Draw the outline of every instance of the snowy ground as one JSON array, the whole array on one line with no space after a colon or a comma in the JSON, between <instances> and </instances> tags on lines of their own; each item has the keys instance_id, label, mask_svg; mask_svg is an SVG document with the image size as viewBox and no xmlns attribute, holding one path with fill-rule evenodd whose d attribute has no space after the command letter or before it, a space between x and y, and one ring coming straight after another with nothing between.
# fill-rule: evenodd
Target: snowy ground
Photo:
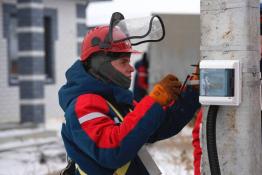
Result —
<instances>
[{"instance_id":1,"label":"snowy ground","mask_svg":"<svg viewBox=\"0 0 262 175\"><path fill-rule=\"evenodd\" d=\"M33 146L25 148L16 149L11 151L1 152L0 155L0 175L44 175L51 174L65 167L65 156L64 149L62 144L58 142L50 143L46 145L37 146Z\"/></svg>"},{"instance_id":2,"label":"snowy ground","mask_svg":"<svg viewBox=\"0 0 262 175\"><path fill-rule=\"evenodd\" d=\"M59 139L55 142L50 142L47 144L35 146L28 146L24 148L17 148L12 150L0 152L0 175L51 175L60 174L57 172L66 166L65 153L61 140ZM149 152L152 154L154 159L159 166L160 169L164 175L193 175L193 171L191 137L191 132L192 128L186 126L180 134L170 139L163 141L157 143L148 147Z\"/></svg>"},{"instance_id":3,"label":"snowy ground","mask_svg":"<svg viewBox=\"0 0 262 175\"><path fill-rule=\"evenodd\" d=\"M171 138L160 142L158 142L153 145L149 147L149 151L153 156L154 159L158 165L163 175L193 175L193 152L191 144L192 140L192 134L191 136L192 128L190 127L185 127L179 134L174 137Z\"/></svg>"}]
</instances>

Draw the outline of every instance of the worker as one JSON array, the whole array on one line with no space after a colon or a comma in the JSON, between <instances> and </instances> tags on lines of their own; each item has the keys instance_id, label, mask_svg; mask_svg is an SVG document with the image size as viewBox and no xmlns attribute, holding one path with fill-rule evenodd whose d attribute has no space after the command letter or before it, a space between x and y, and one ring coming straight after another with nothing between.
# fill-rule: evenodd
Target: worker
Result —
<instances>
[{"instance_id":1,"label":"worker","mask_svg":"<svg viewBox=\"0 0 262 175\"><path fill-rule=\"evenodd\" d=\"M135 77L133 93L134 93L134 98L136 101L140 101L144 96L148 94L148 87L149 89L148 80L148 70L149 66L148 55L145 51L145 53L143 53L142 59L136 62L135 65L135 71L136 69Z\"/></svg>"},{"instance_id":2,"label":"worker","mask_svg":"<svg viewBox=\"0 0 262 175\"><path fill-rule=\"evenodd\" d=\"M192 132L193 141L192 139L193 151L193 157L194 171L194 175L201 175L201 162L202 150L200 138L201 138L200 133L201 133L200 131L202 128L202 123L203 109L200 109L198 112L197 111L195 123Z\"/></svg>"},{"instance_id":3,"label":"worker","mask_svg":"<svg viewBox=\"0 0 262 175\"><path fill-rule=\"evenodd\" d=\"M202 122L203 112L203 108L200 108L196 113L195 117L195 121L194 126L192 132L192 137L193 155L194 173L194 175L201 175L201 158L202 154L201 139L200 141L201 136L201 132L200 132L202 128ZM194 84L197 84L197 80L199 85L200 70L199 67L199 62L197 65L193 65L195 68L193 75L193 76L190 77L190 81L195 81L196 83ZM200 87L197 85L193 86L198 89Z\"/></svg>"},{"instance_id":4,"label":"worker","mask_svg":"<svg viewBox=\"0 0 262 175\"><path fill-rule=\"evenodd\" d=\"M136 54L140 52L132 49L131 43L129 39L116 42L107 39L111 31L113 36L124 37L127 35L117 28L112 30L109 26L101 26L93 29L88 32L85 37L82 44L81 58L78 60L67 70L66 75L67 82L63 85L59 91L59 102L61 107L65 113L65 118L66 122L62 124L62 136L65 148L69 158L73 164L74 168L68 168L76 174L87 175L149 175L148 170L138 156L138 152L143 145L147 143L151 143L168 138L177 134L189 122L200 105L198 101L198 92L193 88L188 86L181 91L181 84L177 77L170 74L164 77L156 84L149 94L143 98L140 102L134 104L132 92L128 90L131 82L131 75L134 69L130 64L130 60L131 54ZM62 174L69 173L64 171Z\"/></svg>"}]
</instances>

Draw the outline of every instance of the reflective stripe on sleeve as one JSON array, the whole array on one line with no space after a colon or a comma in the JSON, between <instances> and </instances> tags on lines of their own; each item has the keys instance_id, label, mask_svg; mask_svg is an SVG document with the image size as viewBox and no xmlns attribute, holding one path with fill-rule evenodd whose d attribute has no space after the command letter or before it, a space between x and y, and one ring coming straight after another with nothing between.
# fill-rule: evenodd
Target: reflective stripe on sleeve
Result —
<instances>
[{"instance_id":1,"label":"reflective stripe on sleeve","mask_svg":"<svg viewBox=\"0 0 262 175\"><path fill-rule=\"evenodd\" d=\"M81 117L78 119L80 124L81 124L87 121L97 118L102 117L106 117L106 115L102 113L98 112L93 112L91 113L90 113Z\"/></svg>"}]
</instances>

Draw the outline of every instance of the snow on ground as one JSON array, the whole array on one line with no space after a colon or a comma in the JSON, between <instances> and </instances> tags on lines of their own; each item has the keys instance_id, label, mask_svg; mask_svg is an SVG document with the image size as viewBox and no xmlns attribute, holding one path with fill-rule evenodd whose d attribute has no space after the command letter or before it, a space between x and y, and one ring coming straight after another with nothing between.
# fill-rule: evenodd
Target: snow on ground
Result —
<instances>
[{"instance_id":1,"label":"snow on ground","mask_svg":"<svg viewBox=\"0 0 262 175\"><path fill-rule=\"evenodd\" d=\"M56 142L49 143L42 145L33 146L29 146L24 148L19 148L13 149L9 151L0 152L0 175L58 175L60 170L66 166L65 151L60 137ZM178 135L167 140L158 142L152 145L148 146L149 151L158 165L163 174L164 175L193 175L192 151L191 140L192 142L191 134L192 128L186 126Z\"/></svg>"},{"instance_id":2,"label":"snow on ground","mask_svg":"<svg viewBox=\"0 0 262 175\"><path fill-rule=\"evenodd\" d=\"M24 130L18 129L14 129L2 132L0 132L0 138L4 138L8 137L17 136L17 137L25 135L25 134L29 134L33 132L40 132L46 130L43 128L37 128L35 129L22 129Z\"/></svg>"},{"instance_id":3,"label":"snow on ground","mask_svg":"<svg viewBox=\"0 0 262 175\"><path fill-rule=\"evenodd\" d=\"M50 174L59 170L60 170L66 166L65 156L65 152L63 146L60 141L55 143L45 145L35 146L24 148L17 149L0 153L0 175L45 175Z\"/></svg>"},{"instance_id":4,"label":"snow on ground","mask_svg":"<svg viewBox=\"0 0 262 175\"><path fill-rule=\"evenodd\" d=\"M159 167L163 175L193 175L193 152L191 144L192 140L192 134L191 136L192 128L187 126L177 135L169 139L155 143L155 144L148 146L148 149L151 154Z\"/></svg>"}]
</instances>

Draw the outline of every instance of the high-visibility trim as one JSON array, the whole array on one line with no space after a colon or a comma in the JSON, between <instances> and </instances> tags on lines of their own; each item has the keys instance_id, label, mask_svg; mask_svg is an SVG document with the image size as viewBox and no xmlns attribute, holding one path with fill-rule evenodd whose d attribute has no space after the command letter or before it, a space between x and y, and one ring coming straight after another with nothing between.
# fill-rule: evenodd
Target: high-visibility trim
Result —
<instances>
[{"instance_id":1,"label":"high-visibility trim","mask_svg":"<svg viewBox=\"0 0 262 175\"><path fill-rule=\"evenodd\" d=\"M136 107L134 111L129 113L125 116L124 123L120 125L116 125L113 118L109 117L110 111L114 112L110 107L104 98L98 95L94 94L83 94L78 97L75 106L75 111L77 120L83 116L95 112L99 112L107 115L107 117L103 117L95 118L86 122L82 123L81 126L83 130L94 143L98 148L105 149L113 149L119 147L123 139L125 139L128 134L130 134L139 123L141 119L145 116L147 112L152 106L155 102L151 97L147 97L143 99L140 103L144 104L143 105Z\"/></svg>"},{"instance_id":2,"label":"high-visibility trim","mask_svg":"<svg viewBox=\"0 0 262 175\"><path fill-rule=\"evenodd\" d=\"M131 161L130 161L124 165L116 170L114 174L115 175L125 175L126 174L131 163Z\"/></svg>"},{"instance_id":3,"label":"high-visibility trim","mask_svg":"<svg viewBox=\"0 0 262 175\"><path fill-rule=\"evenodd\" d=\"M78 119L80 124L81 124L87 121L97 118L102 117L106 117L106 115L102 113L98 112L93 112L91 113L90 113L81 117Z\"/></svg>"},{"instance_id":4,"label":"high-visibility trim","mask_svg":"<svg viewBox=\"0 0 262 175\"><path fill-rule=\"evenodd\" d=\"M131 163L131 161L130 161L124 165L116 170L114 173L114 175L125 175L126 174L129 167ZM89 175L83 171L79 166L79 165L75 163L75 166L80 175Z\"/></svg>"},{"instance_id":5,"label":"high-visibility trim","mask_svg":"<svg viewBox=\"0 0 262 175\"><path fill-rule=\"evenodd\" d=\"M79 173L81 175L89 175L87 174L80 168L78 164L75 163L75 167Z\"/></svg>"},{"instance_id":6,"label":"high-visibility trim","mask_svg":"<svg viewBox=\"0 0 262 175\"><path fill-rule=\"evenodd\" d=\"M86 121L88 121L96 118L105 116L105 114L98 112L94 112L89 114L88 114L78 119L80 123L81 124ZM131 161L128 162L121 167L117 169L114 173L114 175L124 175L126 174L131 163ZM116 114L118 118L121 122L123 121L123 117L117 109L108 101L107 102L108 104L111 108ZM76 168L78 171L80 175L87 175L83 170L82 171L78 164L76 164ZM133 110L129 109L130 112L133 112L131 111Z\"/></svg>"},{"instance_id":7,"label":"high-visibility trim","mask_svg":"<svg viewBox=\"0 0 262 175\"><path fill-rule=\"evenodd\" d=\"M116 114L118 118L119 118L121 122L124 120L123 117L117 109L108 101L107 102L108 104L111 108Z\"/></svg>"},{"instance_id":8,"label":"high-visibility trim","mask_svg":"<svg viewBox=\"0 0 262 175\"><path fill-rule=\"evenodd\" d=\"M116 170L114 174L117 175L124 175L126 174L129 167L131 163L131 161L128 162L124 165ZM111 108L116 114L117 116L120 120L122 122L124 118L123 117L117 109L108 101L107 102L108 104ZM129 109L130 112L133 112L131 111L133 110Z\"/></svg>"},{"instance_id":9,"label":"high-visibility trim","mask_svg":"<svg viewBox=\"0 0 262 175\"><path fill-rule=\"evenodd\" d=\"M107 114L109 113L109 108L105 100L101 97L97 95L93 94L87 94L79 96L77 102L76 101L75 111L78 119L81 118L81 117L94 112L98 112L99 111L100 113Z\"/></svg>"}]
</instances>

